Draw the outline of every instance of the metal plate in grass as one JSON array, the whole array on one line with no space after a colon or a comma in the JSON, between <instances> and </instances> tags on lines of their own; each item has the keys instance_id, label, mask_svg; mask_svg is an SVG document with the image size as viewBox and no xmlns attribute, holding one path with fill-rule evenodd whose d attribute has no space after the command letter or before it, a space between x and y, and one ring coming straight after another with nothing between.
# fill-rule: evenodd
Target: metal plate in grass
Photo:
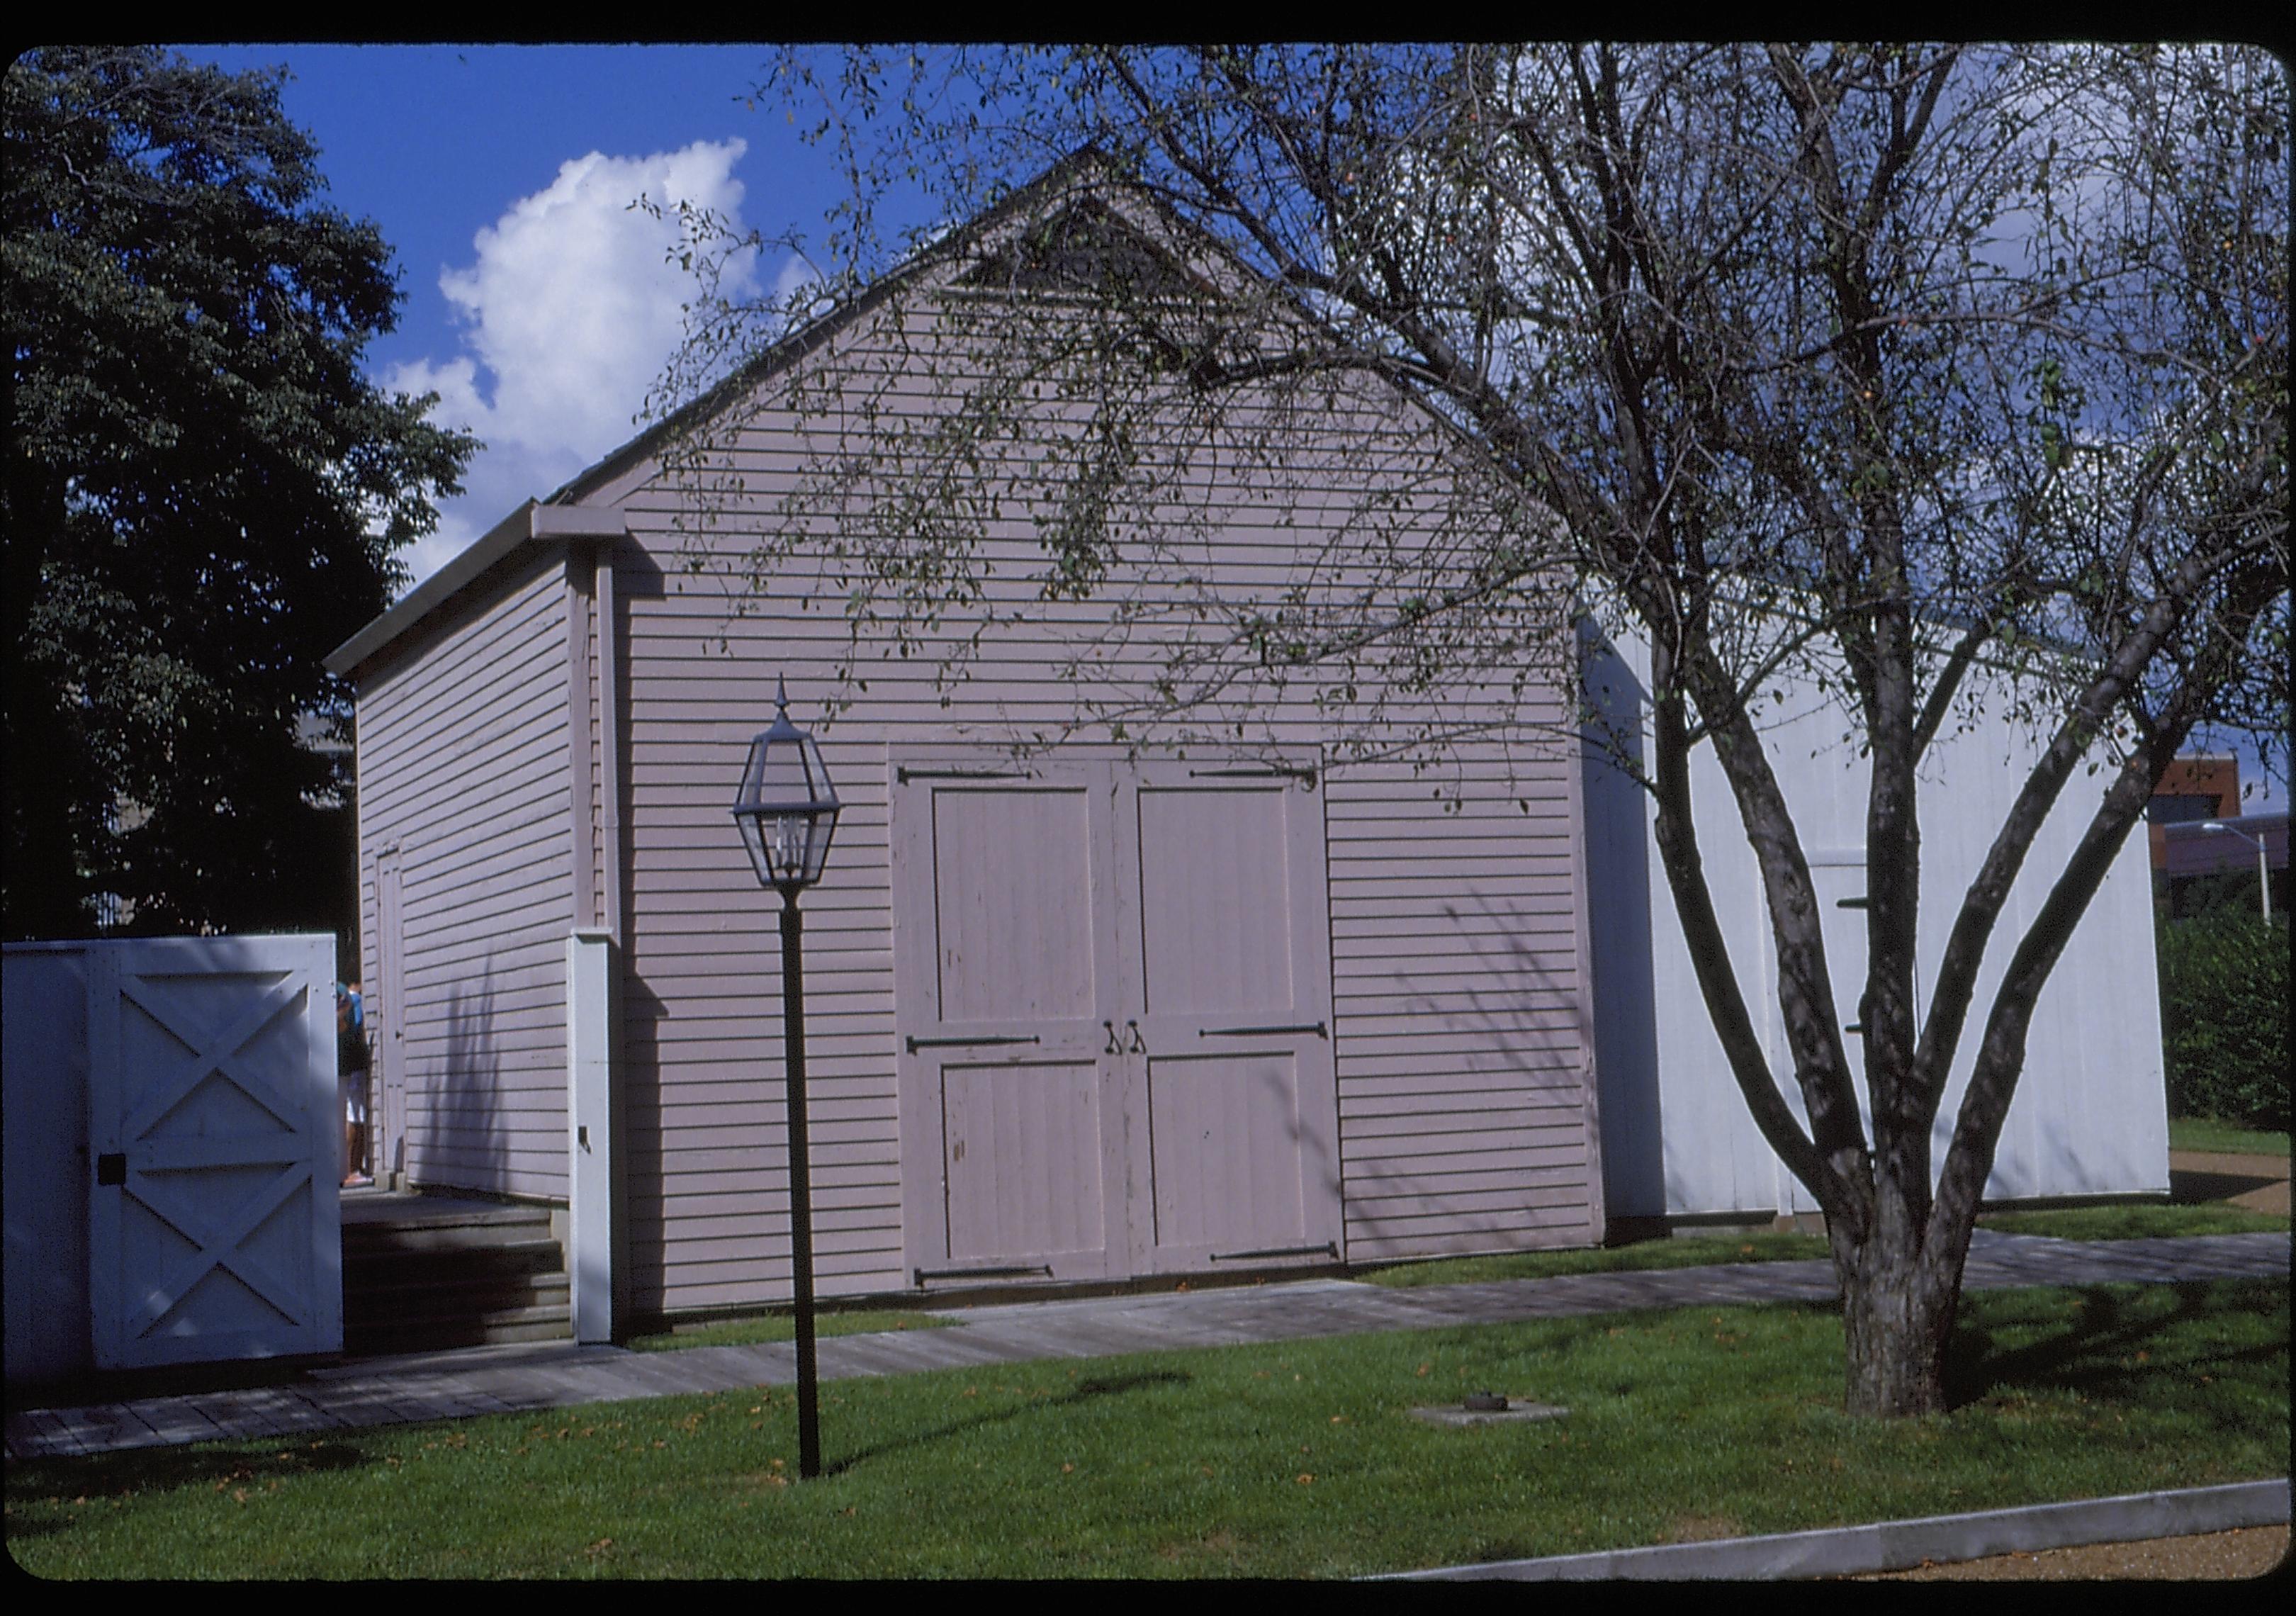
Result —
<instances>
[{"instance_id":1,"label":"metal plate in grass","mask_svg":"<svg viewBox=\"0 0 2296 1616\"><path fill-rule=\"evenodd\" d=\"M1505 1395L1480 1392L1469 1396L1463 1404L1414 1407L1411 1411L1414 1417L1448 1428L1550 1420L1562 1417L1570 1412L1566 1407Z\"/></svg>"}]
</instances>

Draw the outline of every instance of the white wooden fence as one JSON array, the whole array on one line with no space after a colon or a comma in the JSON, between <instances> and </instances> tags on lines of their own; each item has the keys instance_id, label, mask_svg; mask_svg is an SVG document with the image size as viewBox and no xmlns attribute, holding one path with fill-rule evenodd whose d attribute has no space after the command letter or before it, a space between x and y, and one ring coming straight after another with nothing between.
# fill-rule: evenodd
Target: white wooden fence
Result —
<instances>
[{"instance_id":1,"label":"white wooden fence","mask_svg":"<svg viewBox=\"0 0 2296 1616\"><path fill-rule=\"evenodd\" d=\"M339 1351L343 1339L338 1185L342 1126L335 1071L332 937L296 935L12 944L4 951L6 1374L11 1381L51 1379L79 1371Z\"/></svg>"}]
</instances>

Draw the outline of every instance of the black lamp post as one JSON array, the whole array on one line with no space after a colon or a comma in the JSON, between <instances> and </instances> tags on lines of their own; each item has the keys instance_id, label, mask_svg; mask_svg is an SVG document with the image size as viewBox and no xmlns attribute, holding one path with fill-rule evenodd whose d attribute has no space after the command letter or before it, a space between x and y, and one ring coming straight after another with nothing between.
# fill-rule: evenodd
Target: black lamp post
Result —
<instances>
[{"instance_id":1,"label":"black lamp post","mask_svg":"<svg viewBox=\"0 0 2296 1616\"><path fill-rule=\"evenodd\" d=\"M820 879L840 808L814 739L787 718L785 686L777 680L777 715L773 726L754 736L739 794L732 809L759 882L780 890L794 1296L796 1311L800 1479L815 1478L820 1470L807 1120L805 1095L800 918L797 894Z\"/></svg>"}]
</instances>

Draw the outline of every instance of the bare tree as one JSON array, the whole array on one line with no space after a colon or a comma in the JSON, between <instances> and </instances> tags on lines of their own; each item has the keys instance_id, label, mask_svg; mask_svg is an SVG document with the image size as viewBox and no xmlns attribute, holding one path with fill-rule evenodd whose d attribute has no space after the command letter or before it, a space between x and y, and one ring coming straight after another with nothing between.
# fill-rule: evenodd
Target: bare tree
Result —
<instances>
[{"instance_id":1,"label":"bare tree","mask_svg":"<svg viewBox=\"0 0 2296 1616\"><path fill-rule=\"evenodd\" d=\"M1721 46L905 53L785 57L777 79L850 164L857 200L829 242L828 301L880 296L873 205L894 180L920 181L962 216L1080 149L1119 209L1169 222L1158 251L1114 248L1068 202L986 246L960 232L923 253L974 252L980 377L919 437L874 432L864 452L898 470L904 501L802 523L857 628L910 636L990 606L977 500L1035 502L1046 553L1039 598L1116 594L1115 632L1160 625L1166 675L1103 709L1139 719L1189 713L1271 678L1404 693L1378 744L1439 744L1443 692L1552 676L1557 577L1650 645L1657 845L1720 1043L1761 1134L1822 1205L1845 1299L1849 1408L1889 1415L1936 1411L1964 1257L2042 986L2169 759L2199 726L2240 722L2285 739L2287 83L2280 63L2240 48ZM1143 419L1281 432L1279 398L1308 411L1373 382L1423 404L1449 494L1362 485L1342 538L1253 598L1202 587L1170 504L1182 454ZM1867 759L1868 947L1860 1003L1871 1132L1844 1050L1808 861L1758 726L1759 693L1784 670L1833 693ZM1967 889L1918 1016L1914 990L1922 865L1915 769L1970 701L2015 699L2043 744ZM1773 1073L1712 905L1691 809L1691 757L1712 747L1761 870L1800 1120ZM1977 1003L1978 970L2045 816L2102 761L2103 792L1991 999ZM1076 414L1059 473L990 452L1050 390ZM1956 1052L1973 1036L1976 1062L1941 1163L1931 1141ZM693 351L715 355L754 312L714 304ZM1037 318L1047 290L1084 296L1093 317ZM766 540L761 578L800 541Z\"/></svg>"}]
</instances>

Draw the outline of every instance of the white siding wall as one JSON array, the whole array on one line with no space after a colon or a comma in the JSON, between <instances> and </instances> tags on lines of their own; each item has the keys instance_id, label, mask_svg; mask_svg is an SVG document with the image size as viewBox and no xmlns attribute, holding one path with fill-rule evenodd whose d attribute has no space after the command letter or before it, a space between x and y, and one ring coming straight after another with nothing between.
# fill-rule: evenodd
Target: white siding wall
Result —
<instances>
[{"instance_id":1,"label":"white siding wall","mask_svg":"<svg viewBox=\"0 0 2296 1616\"><path fill-rule=\"evenodd\" d=\"M1597 981L1611 1214L1628 1216L1815 1210L1815 1201L1760 1139L1713 1033L1656 849L1651 800L1590 753L1587 793L1603 822L1589 874L1597 926ZM2165 1094L2146 846L2131 836L2043 991L2030 1031L2026 1064L1986 1193L1996 1199L2166 1191L2168 1183ZM1962 898L2038 749L1996 705L1974 728L1942 738L1921 769L1922 884L1916 992L1919 1015ZM1793 693L1761 723L1823 900L1864 892L1864 821L1869 768L1842 738L1848 720L1819 696ZM1777 1012L1775 958L1757 866L1726 783L1709 748L1700 749L1693 767L1693 808L1709 882L1742 988L1788 1101L1800 1114ZM2037 839L1989 946L1933 1141L1940 1164L2000 972L2094 813L2097 790L2077 773ZM1631 714L1647 676L1647 651L1630 643L1590 679L1595 699ZM1853 939L1855 958L1828 957L1837 998L1850 1022L1863 982L1862 912L1850 912L1848 923L1829 928L1829 949Z\"/></svg>"}]
</instances>

